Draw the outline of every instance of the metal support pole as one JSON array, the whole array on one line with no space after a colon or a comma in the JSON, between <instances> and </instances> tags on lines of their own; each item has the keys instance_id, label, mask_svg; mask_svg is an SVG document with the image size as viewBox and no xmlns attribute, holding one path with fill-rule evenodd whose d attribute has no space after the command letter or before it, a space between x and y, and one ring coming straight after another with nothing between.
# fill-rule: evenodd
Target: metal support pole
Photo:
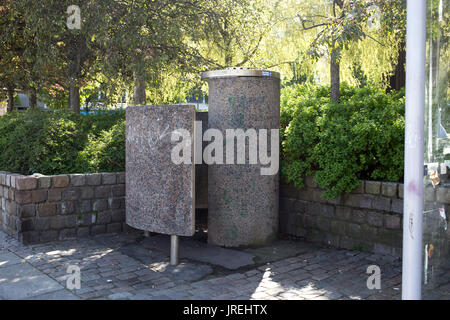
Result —
<instances>
[{"instance_id":1,"label":"metal support pole","mask_svg":"<svg viewBox=\"0 0 450 320\"><path fill-rule=\"evenodd\" d=\"M425 92L425 55L426 33L426 0L407 0L407 32L406 55L406 91L405 114L405 153L404 176L404 210L403 233L403 255L402 278L402 300L421 300L422 264L422 223L423 201L424 141L424 114Z\"/></svg>"},{"instance_id":2,"label":"metal support pole","mask_svg":"<svg viewBox=\"0 0 450 320\"><path fill-rule=\"evenodd\" d=\"M173 265L178 265L179 263L179 237L176 235L171 235L171 239L170 258L170 264Z\"/></svg>"}]
</instances>

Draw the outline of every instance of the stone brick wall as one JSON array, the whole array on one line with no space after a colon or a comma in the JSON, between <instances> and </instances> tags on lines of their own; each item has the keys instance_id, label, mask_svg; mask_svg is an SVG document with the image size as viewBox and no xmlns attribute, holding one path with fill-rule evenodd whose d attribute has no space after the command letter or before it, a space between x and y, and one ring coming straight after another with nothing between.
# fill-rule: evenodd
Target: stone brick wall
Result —
<instances>
[{"instance_id":1,"label":"stone brick wall","mask_svg":"<svg viewBox=\"0 0 450 320\"><path fill-rule=\"evenodd\" d=\"M401 255L402 239L403 195L403 184L371 181L363 181L359 187L351 193L342 195L336 199L326 200L322 197L322 189L313 181L312 177L306 177L305 188L297 189L288 184L281 184L280 189L280 232L286 234L305 238L311 241L323 243L342 248L365 250L372 252L389 253L397 256ZM425 188L424 193L428 201L435 201L444 205L449 213L449 188L439 187L435 189Z\"/></svg>"},{"instance_id":2,"label":"stone brick wall","mask_svg":"<svg viewBox=\"0 0 450 320\"><path fill-rule=\"evenodd\" d=\"M67 239L103 233L119 232L133 229L125 224L125 173L107 173L42 176L26 176L0 171L0 229L25 243L33 243ZM369 181L365 181L353 192L331 200L325 200L322 196L322 189L307 176L304 189L297 189L288 184L280 183L280 233L306 238L311 241L349 249L356 249L400 255L402 243L403 184ZM450 210L450 188L439 186L435 189L429 186L423 190L427 203L423 210L429 210L436 206L444 206L448 217ZM450 244L450 228L448 228L445 242ZM425 223L423 231L431 234L434 230L428 230Z\"/></svg>"},{"instance_id":3,"label":"stone brick wall","mask_svg":"<svg viewBox=\"0 0 450 320\"><path fill-rule=\"evenodd\" d=\"M7 233L25 243L32 243L66 239L102 233L119 232L127 228L125 222L125 173L109 173L81 174L46 176L26 176L4 172L0 172L0 228Z\"/></svg>"}]
</instances>

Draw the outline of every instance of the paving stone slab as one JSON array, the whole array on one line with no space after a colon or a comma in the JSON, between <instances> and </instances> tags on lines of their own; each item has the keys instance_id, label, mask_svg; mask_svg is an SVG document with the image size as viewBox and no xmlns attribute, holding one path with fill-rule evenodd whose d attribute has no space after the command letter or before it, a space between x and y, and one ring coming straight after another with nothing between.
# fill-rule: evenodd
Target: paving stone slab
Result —
<instances>
[{"instance_id":1,"label":"paving stone slab","mask_svg":"<svg viewBox=\"0 0 450 320\"><path fill-rule=\"evenodd\" d=\"M212 273L213 269L209 265L189 262L185 260L176 266L170 266L167 256L158 251L146 248L141 245L134 244L132 245L125 246L119 250L124 254L133 258L139 261L149 268L154 272L162 273L165 276L173 280L190 281L196 281Z\"/></svg>"},{"instance_id":2,"label":"paving stone slab","mask_svg":"<svg viewBox=\"0 0 450 320\"><path fill-rule=\"evenodd\" d=\"M16 255L8 251L4 250L3 250L1 251L0 252L0 268L6 267L22 263L25 261ZM1 271L0 273L1 275Z\"/></svg>"},{"instance_id":3,"label":"paving stone slab","mask_svg":"<svg viewBox=\"0 0 450 320\"><path fill-rule=\"evenodd\" d=\"M247 253L251 254L255 256L255 262L260 263L264 263L276 261L295 256L301 254L317 250L317 246L313 244L303 242L295 241L279 240L270 245L257 248L250 248L242 250Z\"/></svg>"},{"instance_id":4,"label":"paving stone slab","mask_svg":"<svg viewBox=\"0 0 450 320\"><path fill-rule=\"evenodd\" d=\"M109 299L114 300L127 300L134 296L132 294L128 292L118 292L120 293L115 293L108 296Z\"/></svg>"},{"instance_id":5,"label":"paving stone slab","mask_svg":"<svg viewBox=\"0 0 450 320\"><path fill-rule=\"evenodd\" d=\"M188 262L181 262L178 266L173 266L168 263L164 266L159 268L161 269L157 272L162 272L166 276L174 280L179 281L197 281L212 273L213 269L209 265L203 264L199 264Z\"/></svg>"},{"instance_id":6,"label":"paving stone slab","mask_svg":"<svg viewBox=\"0 0 450 320\"><path fill-rule=\"evenodd\" d=\"M209 245L205 243L191 239L182 237L180 240L179 251L180 249L180 258L184 258L220 266L227 269L234 270L246 266L255 265L254 261L255 255L246 252ZM153 248L151 249L161 250L167 255L169 254L170 244L170 238L165 235L159 235L147 238L142 241L142 245L147 248Z\"/></svg>"},{"instance_id":7,"label":"paving stone slab","mask_svg":"<svg viewBox=\"0 0 450 320\"><path fill-rule=\"evenodd\" d=\"M60 290L32 297L27 299L28 300L82 300L78 296L65 289L61 290Z\"/></svg>"},{"instance_id":8,"label":"paving stone slab","mask_svg":"<svg viewBox=\"0 0 450 320\"><path fill-rule=\"evenodd\" d=\"M151 263L166 262L167 260L167 256L159 251L154 249L150 249L139 244L131 244L121 247L119 250L121 253L138 261L146 265L153 264Z\"/></svg>"},{"instance_id":9,"label":"paving stone slab","mask_svg":"<svg viewBox=\"0 0 450 320\"><path fill-rule=\"evenodd\" d=\"M1 269L0 278L0 297L7 299L23 299L55 291L64 288L54 280L40 272L35 268L28 264L16 264Z\"/></svg>"},{"instance_id":10,"label":"paving stone slab","mask_svg":"<svg viewBox=\"0 0 450 320\"><path fill-rule=\"evenodd\" d=\"M0 232L0 242L6 241L8 238L7 234L1 231Z\"/></svg>"}]
</instances>

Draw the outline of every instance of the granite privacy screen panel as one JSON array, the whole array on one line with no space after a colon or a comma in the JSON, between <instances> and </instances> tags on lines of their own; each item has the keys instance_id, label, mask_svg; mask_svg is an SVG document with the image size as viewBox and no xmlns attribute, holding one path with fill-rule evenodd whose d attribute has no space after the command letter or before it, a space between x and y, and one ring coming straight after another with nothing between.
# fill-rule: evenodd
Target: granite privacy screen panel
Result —
<instances>
[{"instance_id":1,"label":"granite privacy screen panel","mask_svg":"<svg viewBox=\"0 0 450 320\"><path fill-rule=\"evenodd\" d=\"M193 236L195 229L195 181L194 144L189 144L191 164L175 164L171 158L172 149L182 141L172 142L172 131L184 129L194 138L195 108L191 105L163 105L161 106L144 106L128 107L126 111L126 223L135 228L158 233L185 236Z\"/></svg>"}]
</instances>

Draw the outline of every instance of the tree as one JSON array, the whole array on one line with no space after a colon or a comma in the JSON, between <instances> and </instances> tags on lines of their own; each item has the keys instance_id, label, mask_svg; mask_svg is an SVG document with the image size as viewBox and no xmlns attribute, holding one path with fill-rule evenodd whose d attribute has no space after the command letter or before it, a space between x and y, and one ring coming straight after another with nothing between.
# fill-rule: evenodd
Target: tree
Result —
<instances>
[{"instance_id":1,"label":"tree","mask_svg":"<svg viewBox=\"0 0 450 320\"><path fill-rule=\"evenodd\" d=\"M0 41L0 49L2 53L0 57L0 81L8 88L9 104L9 110L12 110L13 105L12 98L16 89L28 92L30 99L30 108L36 107L38 91L47 84L45 79L52 80L51 73L55 68L56 59L44 59L47 54L53 51L47 42L45 47L41 45L41 40L45 34L45 30L39 30L39 25L35 25L37 21L33 19L36 15L29 11L24 2L8 0L3 2L0 8L0 26L2 37Z\"/></svg>"},{"instance_id":2,"label":"tree","mask_svg":"<svg viewBox=\"0 0 450 320\"><path fill-rule=\"evenodd\" d=\"M37 79L43 78L54 82L58 81L62 86L69 89L69 107L75 112L79 112L80 104L79 89L100 54L102 36L107 25L110 10L114 1L84 1L80 4L82 24L81 30L75 29L71 30L68 28L66 11L73 1L50 0L45 2L28 0L18 2L11 0L11 7L20 14L23 20L23 32L26 43L27 57L26 62L32 62L34 66L30 68L29 78L32 104L36 102Z\"/></svg>"},{"instance_id":3,"label":"tree","mask_svg":"<svg viewBox=\"0 0 450 320\"><path fill-rule=\"evenodd\" d=\"M27 84L22 86L30 92L32 103L36 101L36 92L39 87L44 87L47 92L61 89L68 90L68 105L75 113L80 111L80 89L90 81L96 81L100 78L99 74L121 81L134 83L135 91L134 99L136 104L142 104L146 102L145 94L147 83L156 81L160 72L165 69L192 71L201 64L202 58L187 42L190 33L196 30L199 16L204 9L204 0L117 1L111 0L98 1L90 0L79 3L81 23L80 29L72 29L67 26L73 12L68 9L73 1L50 0L43 2L30 0L16 1L8 0L3 8L6 14L2 18L3 34L10 35L2 46L2 70L7 70L9 82L13 87L25 78ZM115 86L118 81L109 81ZM28 71L24 74L20 73L22 69ZM18 51L11 44L17 45Z\"/></svg>"},{"instance_id":4,"label":"tree","mask_svg":"<svg viewBox=\"0 0 450 320\"><path fill-rule=\"evenodd\" d=\"M399 90L405 87L406 75L405 69L406 61L406 25L405 21L406 15L405 16L406 8L406 0L402 0L396 5L392 7L392 9L384 14L383 18L386 22L390 21L389 29L391 33L395 33L398 38L401 39L398 51L396 64L395 69L393 73L389 78L389 86L388 90Z\"/></svg>"},{"instance_id":5,"label":"tree","mask_svg":"<svg viewBox=\"0 0 450 320\"><path fill-rule=\"evenodd\" d=\"M23 81L24 75L24 69L20 67L23 62L24 43L21 17L13 8L13 1L4 1L0 6L0 32L2 35L0 39L0 88L6 88L8 101L7 108L7 112L13 111L14 107L14 93L18 83Z\"/></svg>"},{"instance_id":6,"label":"tree","mask_svg":"<svg viewBox=\"0 0 450 320\"><path fill-rule=\"evenodd\" d=\"M199 66L204 64L204 59L198 54L197 50L188 44L188 40L193 38L198 26L199 18L204 9L204 0L165 0L153 1L137 0L129 3L123 2L115 4L103 46L104 50L97 61L101 71L109 78L121 78L123 82L133 84L133 103L138 105L147 103L146 89L148 85L157 86L161 81L161 74L170 69L172 73L179 72L190 72L199 71Z\"/></svg>"},{"instance_id":7,"label":"tree","mask_svg":"<svg viewBox=\"0 0 450 320\"><path fill-rule=\"evenodd\" d=\"M340 63L343 50L348 49L351 43L360 41L365 38L369 38L381 45L383 44L371 35L370 27L381 22L376 20L381 18L381 13L385 14L394 10L398 7L399 2L391 0L382 1L370 0L359 0L355 1L343 0L332 0L330 5L324 2L308 8L303 12L298 13L297 17L303 31L314 29L318 29L317 34L310 47L310 53L312 56L319 57L327 53L329 54L330 62L330 96L333 101L337 101L339 97L340 73ZM395 24L395 21L390 21L389 24ZM328 11L330 14L323 14ZM328 10L324 9L328 6Z\"/></svg>"},{"instance_id":8,"label":"tree","mask_svg":"<svg viewBox=\"0 0 450 320\"><path fill-rule=\"evenodd\" d=\"M204 13L201 17L200 23L197 29L197 34L193 44L198 50L201 55L205 58L207 67L211 68L238 67L246 65L256 66L256 63L252 59L257 55L263 40L268 34L276 23L279 4L280 1L244 0L212 0L204 2Z\"/></svg>"},{"instance_id":9,"label":"tree","mask_svg":"<svg viewBox=\"0 0 450 320\"><path fill-rule=\"evenodd\" d=\"M177 69L181 68L188 72L189 66L195 66L198 56L185 42L188 32L193 30L201 5L200 1L185 1L162 0L156 2L138 1L129 7L126 25L136 35L125 42L128 46L125 73L132 74L134 86L134 104L146 104L146 88L148 83L155 83L164 69L170 68Z\"/></svg>"},{"instance_id":10,"label":"tree","mask_svg":"<svg viewBox=\"0 0 450 320\"><path fill-rule=\"evenodd\" d=\"M392 70L391 63L398 44L387 46L378 65L362 57L370 48L365 39L369 39L380 48L386 39L377 40L375 36L381 35L398 16L393 0L380 1L276 0L138 0L128 1L106 0L101 1L87 0L79 3L81 23L81 29L68 28L68 7L74 3L68 0L48 0L44 2L31 0L2 0L0 7L0 85L14 95L15 88L30 92L31 104L35 105L38 93L52 99L53 104L61 108L65 100L72 111L79 112L84 93L80 97L80 90L87 87L91 93L101 87L105 101L110 101L122 91L134 92L133 99L135 104L167 102L177 100L191 87L199 82L197 73L206 69L236 66L247 66L278 69L292 76L293 82L306 81L323 81L320 77L327 72L318 72L318 66L322 67L322 60L317 64L311 57L330 57L331 93L333 100L338 99L340 78L347 80L351 77L348 65L354 63L353 76L368 82L379 76L376 71L367 69L370 64L376 70L383 62L383 76ZM382 13L380 30L366 27L378 13L376 4ZM384 17L389 17L389 23L383 23Z\"/></svg>"}]
</instances>

